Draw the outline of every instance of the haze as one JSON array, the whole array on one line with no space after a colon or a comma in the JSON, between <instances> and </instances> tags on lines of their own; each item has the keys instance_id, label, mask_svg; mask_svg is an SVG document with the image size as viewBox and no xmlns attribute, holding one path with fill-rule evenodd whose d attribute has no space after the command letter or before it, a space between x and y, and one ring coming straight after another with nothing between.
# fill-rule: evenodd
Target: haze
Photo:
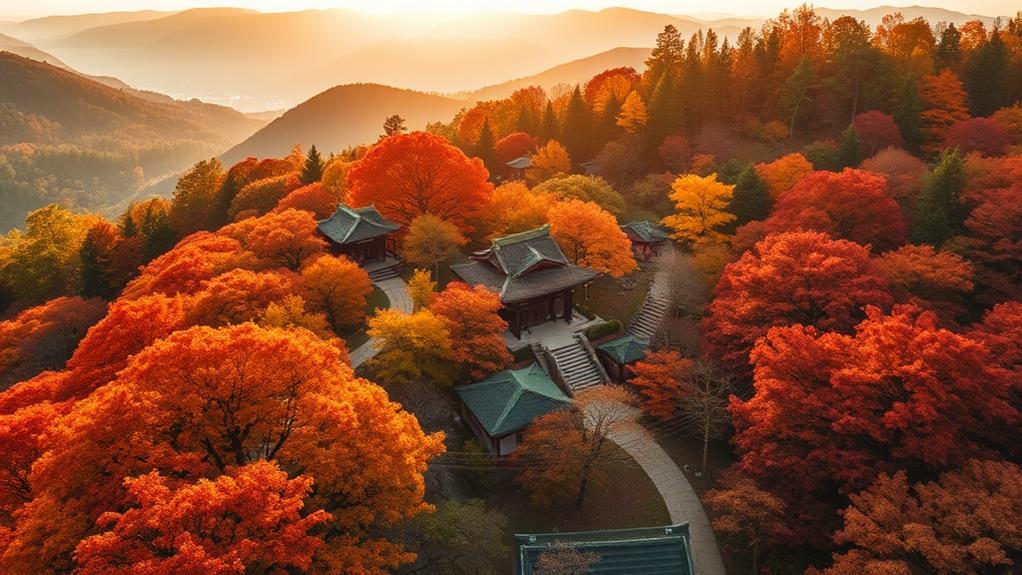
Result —
<instances>
[{"instance_id":1,"label":"haze","mask_svg":"<svg viewBox=\"0 0 1022 575\"><path fill-rule=\"evenodd\" d=\"M308 9L342 8L375 13L412 12L428 12L440 14L491 12L554 13L572 9L597 10L609 7L625 6L641 10L673 14L684 13L690 15L711 14L717 16L771 16L792 4L783 0L731 0L725 3L713 0L690 0L683 3L667 0L522 0L512 2L505 0L433 0L428 2L429 10L423 10L423 2L416 0L380 0L372 2L349 0L150 0L144 4L131 0L39 0L29 3L12 3L0 6L0 16L12 19L95 12L127 11L143 9L173 11L201 7L225 6L245 8L262 11L286 11ZM1009 15L1019 10L1017 0L933 0L926 2L927 6L991 16ZM862 0L841 0L840 8L861 10L880 6L877 2ZM896 6L913 6L919 2L894 0L881 5Z\"/></svg>"}]
</instances>

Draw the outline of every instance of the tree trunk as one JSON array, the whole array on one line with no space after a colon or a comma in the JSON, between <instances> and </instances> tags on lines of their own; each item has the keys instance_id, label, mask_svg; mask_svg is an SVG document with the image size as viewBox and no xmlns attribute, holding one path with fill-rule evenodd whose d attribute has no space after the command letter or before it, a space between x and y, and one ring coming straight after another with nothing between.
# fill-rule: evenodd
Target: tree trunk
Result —
<instances>
[{"instance_id":1,"label":"tree trunk","mask_svg":"<svg viewBox=\"0 0 1022 575\"><path fill-rule=\"evenodd\" d=\"M702 473L705 477L707 474L708 447L710 436L710 426L707 420L704 424L703 442L702 465Z\"/></svg>"},{"instance_id":2,"label":"tree trunk","mask_svg":"<svg viewBox=\"0 0 1022 575\"><path fill-rule=\"evenodd\" d=\"M753 575L759 575L758 560L758 551L759 545L758 541L753 542L752 557Z\"/></svg>"}]
</instances>

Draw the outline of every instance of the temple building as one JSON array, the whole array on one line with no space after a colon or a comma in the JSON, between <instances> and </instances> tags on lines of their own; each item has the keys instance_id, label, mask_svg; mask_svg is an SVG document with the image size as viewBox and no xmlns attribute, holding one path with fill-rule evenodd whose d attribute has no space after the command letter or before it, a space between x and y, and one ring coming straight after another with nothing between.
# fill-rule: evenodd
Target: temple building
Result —
<instances>
[{"instance_id":1,"label":"temple building","mask_svg":"<svg viewBox=\"0 0 1022 575\"><path fill-rule=\"evenodd\" d=\"M500 312L514 337L521 339L522 330L550 321L561 319L570 323L573 316L573 293L575 288L596 278L599 272L570 263L549 233L549 225L536 229L494 239L490 248L474 253L470 262L451 266L453 272L469 285L482 285L498 293L505 308Z\"/></svg>"},{"instance_id":2,"label":"temple building","mask_svg":"<svg viewBox=\"0 0 1022 575\"><path fill-rule=\"evenodd\" d=\"M634 255L638 260L645 261L659 254L659 248L667 243L670 239L669 233L660 226L646 220L641 220L628 223L620 226L631 242Z\"/></svg>"},{"instance_id":3,"label":"temple building","mask_svg":"<svg viewBox=\"0 0 1022 575\"><path fill-rule=\"evenodd\" d=\"M393 234L402 226L387 220L372 206L353 208L341 204L329 218L318 222L318 231L329 240L331 251L336 255L343 254L359 264L385 261L388 255L396 257L396 241Z\"/></svg>"},{"instance_id":4,"label":"temple building","mask_svg":"<svg viewBox=\"0 0 1022 575\"><path fill-rule=\"evenodd\" d=\"M631 365L644 358L648 347L647 343L631 335L624 336L608 341L597 346L596 352L600 361L611 380L617 383L625 383L633 377Z\"/></svg>"},{"instance_id":5,"label":"temple building","mask_svg":"<svg viewBox=\"0 0 1022 575\"><path fill-rule=\"evenodd\" d=\"M501 371L479 382L457 387L455 390L463 404L463 416L482 446L497 456L507 455L516 449L520 441L521 432L535 418L555 410L570 407L571 401L539 364L534 363L522 369Z\"/></svg>"},{"instance_id":6,"label":"temple building","mask_svg":"<svg viewBox=\"0 0 1022 575\"><path fill-rule=\"evenodd\" d=\"M546 553L558 554L572 549L590 560L586 566L579 565L577 570L572 572L588 575L691 575L694 571L689 527L687 523L658 527L651 527L628 529L514 535L515 555L515 575L533 575L539 572L537 568L541 556Z\"/></svg>"}]
</instances>

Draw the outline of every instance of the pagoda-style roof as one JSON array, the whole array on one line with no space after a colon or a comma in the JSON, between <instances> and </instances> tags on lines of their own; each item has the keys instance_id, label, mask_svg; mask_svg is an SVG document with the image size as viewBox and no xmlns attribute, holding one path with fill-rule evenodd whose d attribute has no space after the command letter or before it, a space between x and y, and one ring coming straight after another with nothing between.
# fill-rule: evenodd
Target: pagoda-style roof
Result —
<instances>
[{"instance_id":1,"label":"pagoda-style roof","mask_svg":"<svg viewBox=\"0 0 1022 575\"><path fill-rule=\"evenodd\" d=\"M600 344L597 349L605 352L619 365L629 364L644 358L647 347L646 343L630 335L625 336Z\"/></svg>"},{"instance_id":2,"label":"pagoda-style roof","mask_svg":"<svg viewBox=\"0 0 1022 575\"><path fill-rule=\"evenodd\" d=\"M473 254L473 262L451 266L452 270L468 284L483 285L500 294L502 303L512 303L568 289L591 280L598 275L596 271L571 264L550 235L548 224L536 229L494 239L490 248Z\"/></svg>"},{"instance_id":3,"label":"pagoda-style roof","mask_svg":"<svg viewBox=\"0 0 1022 575\"><path fill-rule=\"evenodd\" d=\"M670 234L663 227L646 220L628 222L620 227L632 241L637 241L652 244L664 242L670 238Z\"/></svg>"},{"instance_id":4,"label":"pagoda-style roof","mask_svg":"<svg viewBox=\"0 0 1022 575\"><path fill-rule=\"evenodd\" d=\"M530 167L532 163L532 155L525 155L514 159L506 163L507 166L513 169L525 169Z\"/></svg>"},{"instance_id":5,"label":"pagoda-style roof","mask_svg":"<svg viewBox=\"0 0 1022 575\"><path fill-rule=\"evenodd\" d=\"M399 230L401 226L386 219L372 205L360 208L352 208L341 204L329 218L318 222L318 230L336 244L340 245L360 242L389 234Z\"/></svg>"},{"instance_id":6,"label":"pagoda-style roof","mask_svg":"<svg viewBox=\"0 0 1022 575\"><path fill-rule=\"evenodd\" d=\"M671 526L613 530L536 534L514 534L516 550L517 574L522 575L534 575L539 558L544 552L571 549L584 553L593 552L600 558L586 571L587 575L691 575L694 570L691 555L689 527L687 523L670 525Z\"/></svg>"},{"instance_id":7,"label":"pagoda-style roof","mask_svg":"<svg viewBox=\"0 0 1022 575\"><path fill-rule=\"evenodd\" d=\"M522 369L501 371L481 381L455 388L458 395L491 437L498 437L523 429L535 418L571 404L570 399L561 391L542 367L536 362Z\"/></svg>"}]
</instances>

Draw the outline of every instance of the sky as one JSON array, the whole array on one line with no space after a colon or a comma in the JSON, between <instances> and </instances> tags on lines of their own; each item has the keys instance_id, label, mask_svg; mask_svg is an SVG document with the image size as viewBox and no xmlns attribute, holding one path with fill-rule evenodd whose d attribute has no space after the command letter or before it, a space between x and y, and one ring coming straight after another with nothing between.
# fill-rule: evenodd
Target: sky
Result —
<instances>
[{"instance_id":1,"label":"sky","mask_svg":"<svg viewBox=\"0 0 1022 575\"><path fill-rule=\"evenodd\" d=\"M698 15L772 16L782 9L801 4L801 0L613 0L320 0L32 0L0 0L0 17L19 19L59 14L75 14L150 9L171 11L204 6L233 6L265 11L287 11L312 8L344 8L379 13L412 11L417 12L469 13L490 11L552 13L573 9L596 10L612 6L624 6L647 11L675 14ZM992 16L1013 14L1020 9L1018 0L834 0L815 4L832 8L863 9L883 5L922 5Z\"/></svg>"}]
</instances>

